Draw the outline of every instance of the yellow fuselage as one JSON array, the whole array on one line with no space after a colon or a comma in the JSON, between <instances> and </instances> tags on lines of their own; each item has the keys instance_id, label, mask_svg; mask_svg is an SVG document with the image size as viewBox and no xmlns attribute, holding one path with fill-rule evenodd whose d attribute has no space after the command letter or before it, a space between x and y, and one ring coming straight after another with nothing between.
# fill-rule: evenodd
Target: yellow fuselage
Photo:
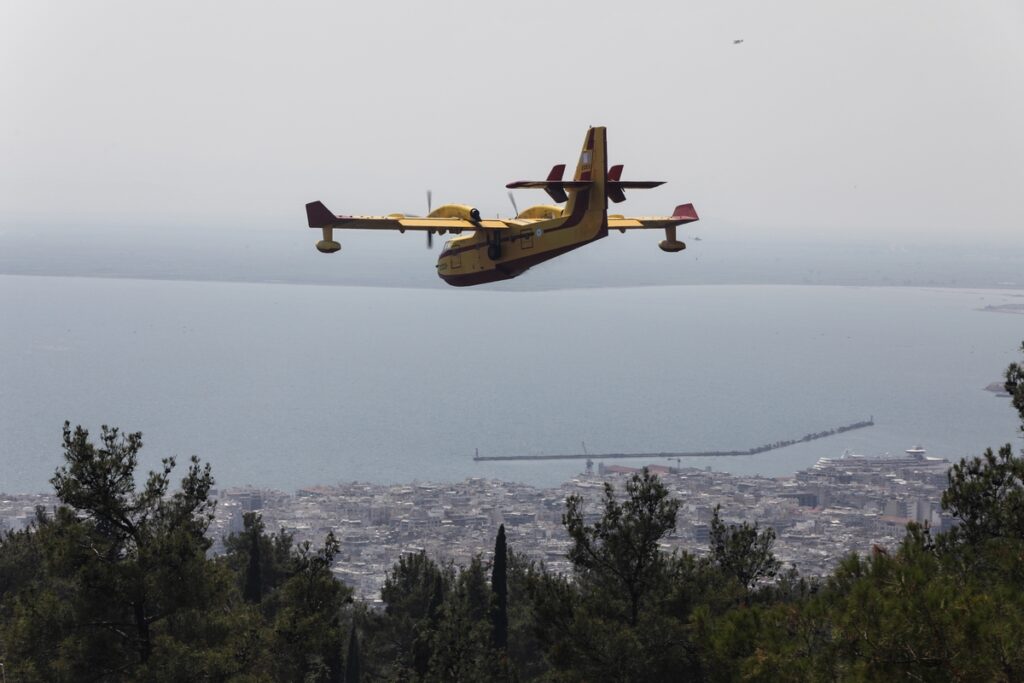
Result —
<instances>
[{"instance_id":1,"label":"yellow fuselage","mask_svg":"<svg viewBox=\"0 0 1024 683\"><path fill-rule=\"evenodd\" d=\"M494 234L481 231L458 236L448 241L438 260L437 267L438 275L450 285L465 286L508 279L518 276L534 265L553 258L608 235L601 216L573 216L544 220L522 220L522 228L503 231L508 234Z\"/></svg>"},{"instance_id":2,"label":"yellow fuselage","mask_svg":"<svg viewBox=\"0 0 1024 683\"><path fill-rule=\"evenodd\" d=\"M555 207L539 207L526 211L513 223L519 226L500 231L479 231L455 237L447 242L437 262L438 275L449 284L457 286L473 285L513 278L535 265L607 236L606 159L606 133L604 128L591 128L588 132L574 179L588 182L587 187L569 190L566 208L550 219L540 216L556 214Z\"/></svg>"}]
</instances>

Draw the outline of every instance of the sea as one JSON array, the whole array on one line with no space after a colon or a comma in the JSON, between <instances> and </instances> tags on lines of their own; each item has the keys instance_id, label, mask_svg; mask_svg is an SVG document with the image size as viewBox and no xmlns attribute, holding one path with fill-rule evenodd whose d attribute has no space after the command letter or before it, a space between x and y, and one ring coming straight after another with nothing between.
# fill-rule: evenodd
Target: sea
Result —
<instances>
[{"instance_id":1,"label":"sea","mask_svg":"<svg viewBox=\"0 0 1024 683\"><path fill-rule=\"evenodd\" d=\"M553 487L581 473L585 461L475 462L472 455L592 454L594 461L639 466L647 461L602 459L601 453L726 450L744 449L873 418L875 426L753 456L649 461L745 474L789 476L823 458L853 452L879 456L922 444L930 455L956 460L1017 439L1019 422L1008 400L984 389L1022 354L1024 290L796 285L693 285L510 291L0 275L0 492L43 492L62 461L61 430L65 419L98 435L101 424L143 433L142 470L157 468L162 457L197 456L211 465L219 487L253 485L290 492L302 487L352 481L386 483L494 478Z\"/></svg>"}]
</instances>

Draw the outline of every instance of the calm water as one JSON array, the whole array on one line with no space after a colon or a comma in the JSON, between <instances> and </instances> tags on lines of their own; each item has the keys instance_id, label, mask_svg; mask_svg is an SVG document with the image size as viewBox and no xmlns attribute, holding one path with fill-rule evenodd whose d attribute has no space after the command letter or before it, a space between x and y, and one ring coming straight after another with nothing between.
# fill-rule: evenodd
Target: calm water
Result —
<instances>
[{"instance_id":1,"label":"calm water","mask_svg":"<svg viewBox=\"0 0 1024 683\"><path fill-rule=\"evenodd\" d=\"M60 429L64 418L96 430L103 423L145 432L144 466L153 467L162 456L196 454L212 463L219 485L249 484L284 489L350 479L380 482L496 477L554 486L582 469L583 462L473 463L471 454L534 454L579 452L583 440L591 453L745 448L874 416L876 427L758 456L692 461L727 471L784 475L849 449L870 454L899 451L920 442L933 454L955 459L1014 438L1015 417L1007 400L982 391L1014 359L1024 335L1024 316L978 311L983 305L1024 301L1021 292L798 286L687 286L530 292L398 289L45 277L0 276L0 491L42 491L60 460Z\"/></svg>"}]
</instances>

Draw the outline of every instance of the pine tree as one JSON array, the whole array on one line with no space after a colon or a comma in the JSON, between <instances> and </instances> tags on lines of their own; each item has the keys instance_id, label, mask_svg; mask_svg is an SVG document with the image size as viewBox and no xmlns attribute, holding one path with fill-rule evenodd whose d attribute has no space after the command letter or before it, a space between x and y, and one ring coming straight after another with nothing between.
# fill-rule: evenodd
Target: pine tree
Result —
<instances>
[{"instance_id":1,"label":"pine tree","mask_svg":"<svg viewBox=\"0 0 1024 683\"><path fill-rule=\"evenodd\" d=\"M775 578L782 564L775 557L772 551L776 535L771 527L759 531L759 525L744 522L739 525L726 525L720 518L720 505L716 505L711 523L710 536L711 559L724 573L735 578L745 589L751 590L759 580Z\"/></svg>"},{"instance_id":2,"label":"pine tree","mask_svg":"<svg viewBox=\"0 0 1024 683\"><path fill-rule=\"evenodd\" d=\"M0 542L4 565L14 551L33 551L33 581L20 583L23 590L1 596L0 639L9 671L20 680L152 679L154 672L172 666L169 652L190 653L173 664L181 673L225 642L210 625L222 617L229 604L224 575L205 557L211 543L206 535L215 503L208 498L213 481L209 466L192 457L178 489L171 490L175 458L167 458L140 483L137 479L138 454L142 447L141 433L123 433L117 428L102 427L99 443L93 443L84 427L72 429L67 421L63 428L64 462L51 480L61 504L50 517L40 512L31 530Z\"/></svg>"},{"instance_id":3,"label":"pine tree","mask_svg":"<svg viewBox=\"0 0 1024 683\"><path fill-rule=\"evenodd\" d=\"M657 477L644 468L641 474L633 475L626 483L626 501L619 503L610 484L604 484L604 512L599 522L586 524L582 499L577 493L567 497L563 523L573 543L568 554L579 579L599 585L610 601L624 599L627 619L631 628L637 625L642 605L664 574L665 558L658 545L661 539L675 530L679 501L671 498L667 489Z\"/></svg>"}]
</instances>

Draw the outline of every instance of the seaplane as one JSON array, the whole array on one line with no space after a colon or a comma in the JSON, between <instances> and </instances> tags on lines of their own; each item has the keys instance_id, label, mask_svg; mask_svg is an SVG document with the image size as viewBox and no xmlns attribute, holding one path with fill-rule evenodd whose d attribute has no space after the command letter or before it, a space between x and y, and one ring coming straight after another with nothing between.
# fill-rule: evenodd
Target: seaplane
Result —
<instances>
[{"instance_id":1,"label":"seaplane","mask_svg":"<svg viewBox=\"0 0 1024 683\"><path fill-rule=\"evenodd\" d=\"M463 204L446 204L430 211L428 194L428 216L414 216L398 213L381 216L335 215L320 200L306 204L308 226L323 231L316 247L321 253L335 253L342 247L334 238L335 230L352 229L414 231L426 232L428 247L432 246L433 235L451 234L440 254L436 267L438 275L451 286L469 286L511 279L523 274L531 267L606 237L610 230L663 229L666 238L659 243L660 250L671 253L683 251L687 246L677 236L677 226L699 220L693 204L679 204L669 216L629 217L608 213L608 201L618 203L626 200L625 191L658 187L664 181L630 181L621 179L623 165L607 165L606 127L590 127L586 134L573 179L563 180L565 164L555 165L545 180L511 182L506 185L516 213L514 218L483 218L477 208ZM519 213L511 190L520 188L543 189L554 203L532 206Z\"/></svg>"}]
</instances>

